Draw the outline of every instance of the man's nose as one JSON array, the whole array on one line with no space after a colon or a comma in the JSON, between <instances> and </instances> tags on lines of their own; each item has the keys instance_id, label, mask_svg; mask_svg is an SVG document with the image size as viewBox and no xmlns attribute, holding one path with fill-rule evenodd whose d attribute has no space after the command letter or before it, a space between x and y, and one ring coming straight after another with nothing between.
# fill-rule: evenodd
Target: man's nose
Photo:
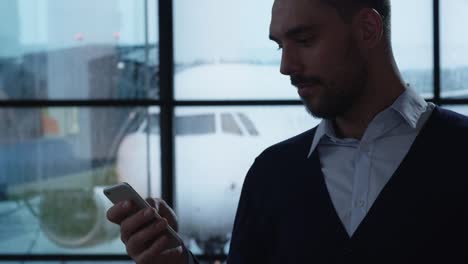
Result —
<instances>
[{"instance_id":1,"label":"man's nose","mask_svg":"<svg viewBox=\"0 0 468 264\"><path fill-rule=\"evenodd\" d=\"M292 75L300 73L302 70L302 64L300 58L297 53L293 50L287 47L283 47L282 52L281 64L280 69L281 74L286 75Z\"/></svg>"}]
</instances>

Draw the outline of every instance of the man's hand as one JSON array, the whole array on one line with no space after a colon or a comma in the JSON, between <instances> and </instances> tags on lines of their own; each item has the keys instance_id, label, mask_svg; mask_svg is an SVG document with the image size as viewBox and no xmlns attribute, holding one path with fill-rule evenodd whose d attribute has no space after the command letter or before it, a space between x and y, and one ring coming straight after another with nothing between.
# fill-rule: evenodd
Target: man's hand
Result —
<instances>
[{"instance_id":1,"label":"man's hand","mask_svg":"<svg viewBox=\"0 0 468 264\"><path fill-rule=\"evenodd\" d=\"M128 255L138 264L164 264L168 263L175 264L186 264L188 260L186 249L182 246L174 248L169 248L169 235L166 231L168 224L177 232L177 219L174 212L163 200L155 198L148 198L147 201L153 208L137 211L136 206L129 201L116 204L107 211L107 216L108 220L116 224L120 225L121 239L125 245ZM163 218L156 219L156 212Z\"/></svg>"}]
</instances>

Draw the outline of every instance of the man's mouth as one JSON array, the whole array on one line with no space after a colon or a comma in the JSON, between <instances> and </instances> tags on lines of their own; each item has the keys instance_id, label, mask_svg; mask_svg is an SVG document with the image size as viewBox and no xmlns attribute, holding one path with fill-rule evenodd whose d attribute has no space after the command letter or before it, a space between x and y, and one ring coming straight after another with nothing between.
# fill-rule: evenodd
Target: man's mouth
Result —
<instances>
[{"instance_id":1,"label":"man's mouth","mask_svg":"<svg viewBox=\"0 0 468 264\"><path fill-rule=\"evenodd\" d=\"M318 84L314 83L300 83L302 84L298 84L294 85L296 86L298 90L298 94L302 97L307 97L312 95L316 92Z\"/></svg>"}]
</instances>

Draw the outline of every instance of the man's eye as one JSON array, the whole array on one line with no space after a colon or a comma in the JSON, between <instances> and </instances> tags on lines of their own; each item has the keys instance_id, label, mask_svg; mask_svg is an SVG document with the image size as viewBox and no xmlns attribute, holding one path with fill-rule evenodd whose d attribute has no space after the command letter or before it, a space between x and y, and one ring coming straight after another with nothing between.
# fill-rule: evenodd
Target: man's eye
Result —
<instances>
[{"instance_id":1,"label":"man's eye","mask_svg":"<svg viewBox=\"0 0 468 264\"><path fill-rule=\"evenodd\" d=\"M306 37L302 38L298 38L296 39L296 43L303 45L310 45L313 41L313 37Z\"/></svg>"},{"instance_id":2,"label":"man's eye","mask_svg":"<svg viewBox=\"0 0 468 264\"><path fill-rule=\"evenodd\" d=\"M310 39L308 38L304 39L297 39L296 41L301 44L306 44L310 43Z\"/></svg>"}]
</instances>

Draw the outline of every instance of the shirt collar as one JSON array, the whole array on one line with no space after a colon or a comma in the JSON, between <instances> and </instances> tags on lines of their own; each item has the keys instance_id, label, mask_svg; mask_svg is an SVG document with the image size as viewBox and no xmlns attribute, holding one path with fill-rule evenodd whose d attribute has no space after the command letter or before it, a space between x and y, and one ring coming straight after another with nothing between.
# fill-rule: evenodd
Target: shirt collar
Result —
<instances>
[{"instance_id":1,"label":"shirt collar","mask_svg":"<svg viewBox=\"0 0 468 264\"><path fill-rule=\"evenodd\" d=\"M316 130L310 150L308 154L308 158L309 157L324 137L328 137L332 142L336 142L337 139L335 131L334 126L332 121L327 119L322 119Z\"/></svg>"},{"instance_id":2,"label":"shirt collar","mask_svg":"<svg viewBox=\"0 0 468 264\"><path fill-rule=\"evenodd\" d=\"M419 120L421 116L426 110L428 105L426 101L411 88L408 87L394 102L390 107L381 112L388 111L388 109L392 109L396 111L405 121L411 128L416 129ZM318 145L324 136L328 136L331 140L336 139L336 135L332 121L327 119L323 119L318 126L316 130L310 150L307 157L309 157Z\"/></svg>"},{"instance_id":3,"label":"shirt collar","mask_svg":"<svg viewBox=\"0 0 468 264\"><path fill-rule=\"evenodd\" d=\"M391 108L396 111L401 115L408 125L414 129L416 128L421 116L426 110L428 105L426 101L411 88L407 88L404 93L401 94L397 99L390 107Z\"/></svg>"}]
</instances>

